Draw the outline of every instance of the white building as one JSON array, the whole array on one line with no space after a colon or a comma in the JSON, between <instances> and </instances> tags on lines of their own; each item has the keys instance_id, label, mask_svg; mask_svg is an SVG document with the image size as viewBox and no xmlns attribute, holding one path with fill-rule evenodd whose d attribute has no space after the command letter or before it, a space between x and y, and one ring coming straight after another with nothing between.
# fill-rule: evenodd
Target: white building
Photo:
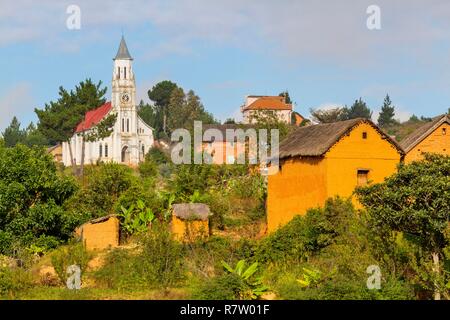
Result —
<instances>
[{"instance_id":1,"label":"white building","mask_svg":"<svg viewBox=\"0 0 450 320\"><path fill-rule=\"evenodd\" d=\"M94 164L98 161L122 163L129 165L136 165L143 160L145 155L154 144L153 129L144 122L137 114L136 101L136 91L135 76L132 64L133 60L129 52L123 36L116 56L113 60L114 64L112 83L112 93L111 102L108 102L94 110L87 112L83 121L76 127L74 135L70 140L74 159L77 165L81 164L82 144L82 139L80 133L84 131L88 131L108 115L113 113L117 114L117 121L114 126L112 134L107 138L94 142L85 142L85 164ZM67 166L71 166L70 152L68 143L64 142L62 147L63 163Z\"/></svg>"},{"instance_id":2,"label":"white building","mask_svg":"<svg viewBox=\"0 0 450 320\"><path fill-rule=\"evenodd\" d=\"M259 113L266 113L268 112L276 115L279 120L286 123L291 123L291 117L293 110L292 105L285 102L285 96L260 96L250 95L246 97L245 104L241 106L241 110L243 117L243 124L250 124L255 123L256 119L253 118Z\"/></svg>"}]
</instances>

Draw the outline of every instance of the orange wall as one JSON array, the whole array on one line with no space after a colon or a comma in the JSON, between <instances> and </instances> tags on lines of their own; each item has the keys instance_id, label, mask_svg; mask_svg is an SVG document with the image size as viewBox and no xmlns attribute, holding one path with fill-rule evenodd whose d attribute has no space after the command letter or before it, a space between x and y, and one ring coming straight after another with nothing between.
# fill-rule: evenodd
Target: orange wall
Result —
<instances>
[{"instance_id":1,"label":"orange wall","mask_svg":"<svg viewBox=\"0 0 450 320\"><path fill-rule=\"evenodd\" d=\"M319 157L290 160L284 162L280 172L274 175L269 175L268 182L267 216L268 232L272 232L280 226L288 222L296 215L303 215L308 209L323 205L326 199L338 195L347 197L352 194L357 184L357 169L369 170L369 180L376 182L382 182L384 178L394 173L401 158L400 154L395 147L385 140L381 136L372 126L362 123L353 129L348 136L344 137L326 153L324 158ZM362 139L362 132L367 132L367 139Z\"/></svg>"},{"instance_id":2,"label":"orange wall","mask_svg":"<svg viewBox=\"0 0 450 320\"><path fill-rule=\"evenodd\" d=\"M385 177L389 176L395 172L401 157L396 148L387 141L383 139L377 131L371 126L364 122L353 129L348 136L341 139L338 144L332 147L326 155L327 162L327 196L332 197L338 195L345 197L351 196L357 184L357 171L361 169L364 170L369 170L368 177L370 181L377 183L383 181ZM363 131L367 133L367 139L362 138Z\"/></svg>"},{"instance_id":3,"label":"orange wall","mask_svg":"<svg viewBox=\"0 0 450 320\"><path fill-rule=\"evenodd\" d=\"M325 160L318 158L305 158L300 160L298 159L288 160L283 163L280 171L276 174L268 176L267 218L268 226L268 233L291 220L296 215L305 213L307 209L323 204L326 199L326 169Z\"/></svg>"},{"instance_id":4,"label":"orange wall","mask_svg":"<svg viewBox=\"0 0 450 320\"><path fill-rule=\"evenodd\" d=\"M188 242L192 242L200 238L204 238L208 237L209 233L209 225L208 220L202 221L204 220L183 220L173 215L172 218L171 229L174 236L176 240L181 241Z\"/></svg>"},{"instance_id":5,"label":"orange wall","mask_svg":"<svg viewBox=\"0 0 450 320\"><path fill-rule=\"evenodd\" d=\"M409 163L415 160L419 160L423 158L422 152L426 152L439 153L439 154L450 155L450 126L448 123L444 123L439 127L431 134L411 150L408 153L405 157L405 163ZM446 130L446 135L441 134L444 127Z\"/></svg>"}]
</instances>

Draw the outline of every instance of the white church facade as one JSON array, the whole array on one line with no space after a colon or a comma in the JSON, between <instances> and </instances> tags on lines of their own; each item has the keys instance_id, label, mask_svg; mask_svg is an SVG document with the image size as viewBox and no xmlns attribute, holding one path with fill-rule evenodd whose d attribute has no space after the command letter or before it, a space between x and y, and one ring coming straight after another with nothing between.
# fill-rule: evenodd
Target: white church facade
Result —
<instances>
[{"instance_id":1,"label":"white church facade","mask_svg":"<svg viewBox=\"0 0 450 320\"><path fill-rule=\"evenodd\" d=\"M112 134L108 138L93 142L85 142L85 151L84 164L94 164L98 162L112 162L135 166L144 159L145 155L154 144L153 129L148 125L138 116L136 104L136 89L135 76L132 64L133 60L129 52L123 36L116 56L113 60L114 66L112 84L112 94L111 101L91 111L87 112L83 121L76 127L75 132L70 141L74 161L77 165L81 164L82 152L82 138L80 133L87 132L106 117L114 112L117 116L117 120L113 128ZM62 143L62 158L64 165L71 166L72 162L68 142Z\"/></svg>"}]
</instances>

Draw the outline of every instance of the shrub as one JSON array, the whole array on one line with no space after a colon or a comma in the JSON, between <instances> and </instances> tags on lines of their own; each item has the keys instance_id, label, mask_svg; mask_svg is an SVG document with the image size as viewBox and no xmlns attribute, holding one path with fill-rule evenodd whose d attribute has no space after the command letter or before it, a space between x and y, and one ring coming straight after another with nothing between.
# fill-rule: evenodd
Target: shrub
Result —
<instances>
[{"instance_id":1,"label":"shrub","mask_svg":"<svg viewBox=\"0 0 450 320\"><path fill-rule=\"evenodd\" d=\"M13 254L12 244L19 243L27 246L31 244L34 239L52 238L59 241L64 241L68 239L74 227L78 223L77 216L67 212L63 209L63 205L77 190L75 179L58 174L55 164L51 156L46 153L44 149L36 148L29 148L18 144L15 148L0 148L0 205L0 253ZM52 241L47 247L52 247L56 241Z\"/></svg>"},{"instance_id":2,"label":"shrub","mask_svg":"<svg viewBox=\"0 0 450 320\"><path fill-rule=\"evenodd\" d=\"M91 256L86 250L81 242L57 248L51 255L51 261L56 273L62 284L66 285L67 275L67 268L72 265L76 265L80 268L82 277L86 269Z\"/></svg>"},{"instance_id":3,"label":"shrub","mask_svg":"<svg viewBox=\"0 0 450 320\"><path fill-rule=\"evenodd\" d=\"M273 233L261 241L256 254L259 261L268 262L285 262L290 260L299 261L303 261L312 254L334 242L337 237L348 233L351 221L355 216L355 212L350 200L344 200L337 197L326 201L324 208L317 208L308 210L305 216L296 216L290 222Z\"/></svg>"},{"instance_id":4,"label":"shrub","mask_svg":"<svg viewBox=\"0 0 450 320\"><path fill-rule=\"evenodd\" d=\"M33 286L32 275L25 270L20 268L16 268L0 267L0 296L1 296L13 299L21 292L30 288Z\"/></svg>"},{"instance_id":5,"label":"shrub","mask_svg":"<svg viewBox=\"0 0 450 320\"><path fill-rule=\"evenodd\" d=\"M127 252L121 249L113 250L107 257L105 265L95 273L95 277L98 281L109 288L113 288L123 290L149 288L167 288L179 285L184 278L183 249L181 244L172 239L172 235L165 224L159 223L155 223L149 233L141 237L138 252Z\"/></svg>"}]
</instances>

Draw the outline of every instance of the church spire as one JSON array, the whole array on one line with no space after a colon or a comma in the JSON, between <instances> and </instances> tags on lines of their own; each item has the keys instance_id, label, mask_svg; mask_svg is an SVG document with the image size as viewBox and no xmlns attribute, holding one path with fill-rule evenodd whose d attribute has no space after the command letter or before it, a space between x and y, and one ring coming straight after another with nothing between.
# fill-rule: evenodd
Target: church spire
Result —
<instances>
[{"instance_id":1,"label":"church spire","mask_svg":"<svg viewBox=\"0 0 450 320\"><path fill-rule=\"evenodd\" d=\"M123 35L122 36L119 48L115 58L113 59L116 60L133 60L129 52Z\"/></svg>"}]
</instances>

